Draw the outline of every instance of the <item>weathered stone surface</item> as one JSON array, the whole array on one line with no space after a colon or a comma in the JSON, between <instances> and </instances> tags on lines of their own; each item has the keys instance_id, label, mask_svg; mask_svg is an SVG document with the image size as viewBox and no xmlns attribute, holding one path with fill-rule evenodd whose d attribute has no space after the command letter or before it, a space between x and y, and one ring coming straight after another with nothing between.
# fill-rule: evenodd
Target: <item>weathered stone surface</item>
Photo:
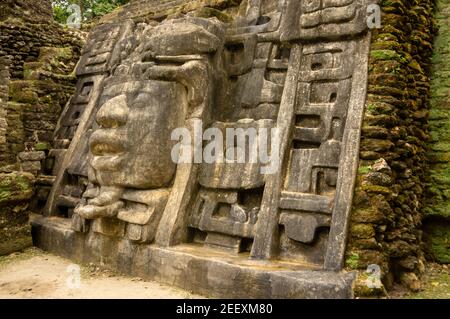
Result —
<instances>
[{"instance_id":1,"label":"weathered stone surface","mask_svg":"<svg viewBox=\"0 0 450 319\"><path fill-rule=\"evenodd\" d=\"M426 233L425 238L427 246L426 252L428 257L433 260L444 263L450 263L450 248L449 244L450 232L450 172L449 168L450 158L450 102L450 87L449 78L450 62L449 41L450 5L444 1L437 1L437 24L439 28L438 34L435 39L431 83L431 108L429 116L430 137L427 157L429 168L429 173L426 180L424 218L423 222Z\"/></svg>"},{"instance_id":2,"label":"weathered stone surface","mask_svg":"<svg viewBox=\"0 0 450 319\"><path fill-rule=\"evenodd\" d=\"M41 169L41 163L38 161L23 161L25 162L21 162L20 166L23 171L37 174Z\"/></svg>"},{"instance_id":3,"label":"weathered stone surface","mask_svg":"<svg viewBox=\"0 0 450 319\"><path fill-rule=\"evenodd\" d=\"M0 173L0 255L2 255L22 249L31 245L30 227L28 221L28 214L27 210L29 201L33 195L34 191L33 187L35 180L33 175L28 173L20 173L17 172L8 174Z\"/></svg>"},{"instance_id":4,"label":"weathered stone surface","mask_svg":"<svg viewBox=\"0 0 450 319\"><path fill-rule=\"evenodd\" d=\"M23 161L39 161L45 158L45 153L42 151L35 151L33 152L20 152L18 155L19 159Z\"/></svg>"},{"instance_id":5,"label":"weathered stone surface","mask_svg":"<svg viewBox=\"0 0 450 319\"><path fill-rule=\"evenodd\" d=\"M52 20L52 8L49 0L21 0L17 1L5 0L0 5L0 105L0 165L13 164L19 152L32 149L35 144L51 142L53 133L60 113L67 101L73 93L73 84L75 79L71 74L76 64L83 41L82 34L74 30L67 30Z\"/></svg>"},{"instance_id":6,"label":"weathered stone surface","mask_svg":"<svg viewBox=\"0 0 450 319\"><path fill-rule=\"evenodd\" d=\"M6 0L0 2L0 172L12 173L8 175L1 174L0 179L0 237L0 254L12 252L23 248L31 244L30 229L28 222L28 215L31 210L39 210L45 202L49 191L48 185L41 185L41 181L28 181L29 174L50 173L40 164L45 164L45 153L48 149L60 113L70 96L74 91L72 87L75 79L71 74L76 64L83 41L83 37L79 32L67 30L52 20L52 5L49 0ZM37 195L32 198L33 193Z\"/></svg>"},{"instance_id":7,"label":"weathered stone surface","mask_svg":"<svg viewBox=\"0 0 450 319\"><path fill-rule=\"evenodd\" d=\"M424 191L424 185L428 174L426 164L426 144L429 139L427 120L429 105L429 71L431 63L433 37L436 30L433 18L434 2L425 0L400 0L396 1L381 1L382 17L381 28L372 30L372 35L369 65L369 86L363 122L360 156L360 160L352 218L357 227L351 227L346 257L347 265L353 269L360 268L362 273L369 263L381 266L381 277L388 290L395 280L414 289L413 280L400 280L404 278L420 277L424 256L420 248L422 246L420 233L422 210L429 197ZM373 237L361 239L362 223L375 231L370 233ZM354 263L355 258L361 261L365 258L365 262Z\"/></svg>"},{"instance_id":8,"label":"weathered stone surface","mask_svg":"<svg viewBox=\"0 0 450 319\"><path fill-rule=\"evenodd\" d=\"M424 267L423 247L427 258L449 263L449 194L448 59L448 6L440 0L436 17L441 29L431 61L432 37L436 30L433 19L433 0L400 0L379 2L383 11L381 29L373 29L369 54L365 7L375 1L355 0L288 1L266 0L131 0L127 5L104 17L91 33L82 53L80 35L49 22L49 1L37 0L21 13L17 9L28 1L4 1L0 4L0 162L0 173L23 169L37 174L35 197L6 206L25 221L26 211L33 210L63 217L76 233L46 219L37 244L55 248L72 243L70 238L47 245L40 239L51 240L55 229L81 239L88 260L93 260L100 245L107 264L133 274L127 262L132 249L154 254L150 278L168 282L173 273L180 273L179 284L191 288L186 269L195 268L195 281L220 296L206 273L214 274L227 295L236 296L239 285L225 278L243 271L256 288L255 296L278 296L280 286L293 296L328 296L328 287L338 286L339 296L349 296L335 279L342 278L342 262L363 274L354 289L363 296L384 294L384 288L364 289L367 266L379 265L381 278L388 289L395 281L416 290ZM170 156L176 141L169 138L175 127L185 127L193 136L201 119L203 126L200 130L218 128L221 134L232 127L247 130L280 128L280 169L272 174L261 174L264 163L174 163ZM278 274L251 259L260 259L289 273L281 285L270 286L261 279L279 281ZM329 273L307 272L318 267L339 271L336 277ZM290 288L296 285L318 289L312 294ZM245 142L250 154L258 145L249 138ZM14 232L20 236L28 231L20 226ZM71 72L81 54L75 78ZM245 289L237 296L254 296ZM238 148L234 145L223 145L223 150ZM435 64L430 83L430 63ZM199 149L209 151L204 140ZM20 19L9 19L11 11ZM239 268L228 260L239 260ZM43 155L26 155L41 150ZM274 289L272 295L263 289Z\"/></svg>"},{"instance_id":9,"label":"weathered stone surface","mask_svg":"<svg viewBox=\"0 0 450 319\"><path fill-rule=\"evenodd\" d=\"M415 292L420 291L421 287L421 284L419 279L415 273L411 272L405 272L401 274L400 280L402 284L403 284L410 289L410 290Z\"/></svg>"},{"instance_id":10,"label":"weathered stone surface","mask_svg":"<svg viewBox=\"0 0 450 319\"><path fill-rule=\"evenodd\" d=\"M292 265L267 261L253 261L241 256L231 256L225 253L218 253L216 249L193 247L186 245L182 245L172 248L163 248L150 245L136 245L124 239L106 237L102 235L93 233L86 237L81 233L75 231L70 228L70 220L54 217L43 218L36 216L32 219L34 244L48 251L74 260L81 263L102 262L123 273L161 282L179 287L188 291L212 297L227 298L327 298L336 299L353 297L352 285L355 279L355 272L338 273L325 271L318 269L307 269L301 266L292 267Z\"/></svg>"},{"instance_id":11,"label":"weathered stone surface","mask_svg":"<svg viewBox=\"0 0 450 319\"><path fill-rule=\"evenodd\" d=\"M369 35L364 18L369 1L363 0L341 2L319 1L317 8L309 1L287 1L286 5L270 0L250 1L185 1L169 2L133 1L91 31L76 71L78 79L75 94L61 115L45 167L57 173L44 210L45 217L34 223L36 245L63 253L63 247L70 247L67 256L97 261L100 254L105 262L130 274L138 257L156 271L158 281L173 280L173 269L162 264L174 264L177 268L176 284L191 289L185 282L195 277L198 291L216 296L257 297L331 297L329 287L334 287L334 297L350 297L352 277L342 271L357 165L361 125L366 93ZM212 129L224 135L230 129L257 132L254 140L244 136L241 145L245 145L244 157L249 158L264 137L262 130L269 131L271 160L240 163L235 159L213 163L198 161L194 151L185 162L173 162L174 146L179 145L171 136L177 127L195 137L199 130ZM372 247L376 227L361 223L354 226L363 247ZM37 98L24 83L17 82L11 90L22 104ZM375 151L390 150L397 145L378 136L372 143L363 142L363 147L379 144ZM238 153L239 135L213 152L228 154L229 148ZM188 144L207 152L208 147L195 139L184 141L182 152L176 148L174 154L183 155ZM228 280L240 274L257 289L236 289L240 280ZM197 11L205 6L235 13L230 19L207 10ZM391 176L375 171L372 180L389 184ZM136 248L156 257L131 256ZM373 192L384 193L383 185L367 185ZM35 65L29 65L28 78L34 78ZM239 265L222 264L228 258L239 261ZM138 267L149 277L153 272ZM279 273L269 267L283 269Z\"/></svg>"}]
</instances>

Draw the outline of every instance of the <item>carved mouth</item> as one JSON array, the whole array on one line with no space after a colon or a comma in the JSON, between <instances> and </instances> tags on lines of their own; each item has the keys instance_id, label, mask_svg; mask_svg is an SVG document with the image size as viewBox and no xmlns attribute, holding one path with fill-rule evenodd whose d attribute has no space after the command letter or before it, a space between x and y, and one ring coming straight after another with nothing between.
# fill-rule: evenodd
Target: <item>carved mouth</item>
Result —
<instances>
[{"instance_id":1,"label":"carved mouth","mask_svg":"<svg viewBox=\"0 0 450 319\"><path fill-rule=\"evenodd\" d=\"M91 164L93 168L99 171L106 171L117 170L123 167L126 160L126 146L125 139L122 132L116 129L112 130L99 129L92 134L90 140L90 149L93 156L91 160Z\"/></svg>"},{"instance_id":2,"label":"carved mouth","mask_svg":"<svg viewBox=\"0 0 450 319\"><path fill-rule=\"evenodd\" d=\"M91 152L95 155L100 156L117 154L122 152L114 145L103 143L96 143L91 146Z\"/></svg>"},{"instance_id":3,"label":"carved mouth","mask_svg":"<svg viewBox=\"0 0 450 319\"><path fill-rule=\"evenodd\" d=\"M115 131L97 130L92 135L90 139L90 149L93 155L98 156L110 156L117 155L121 154L125 152L125 143L123 140L122 136Z\"/></svg>"},{"instance_id":4,"label":"carved mouth","mask_svg":"<svg viewBox=\"0 0 450 319\"><path fill-rule=\"evenodd\" d=\"M127 158L124 154L119 154L117 155L111 155L93 156L90 163L92 167L98 171L113 171L120 170L125 165Z\"/></svg>"}]
</instances>

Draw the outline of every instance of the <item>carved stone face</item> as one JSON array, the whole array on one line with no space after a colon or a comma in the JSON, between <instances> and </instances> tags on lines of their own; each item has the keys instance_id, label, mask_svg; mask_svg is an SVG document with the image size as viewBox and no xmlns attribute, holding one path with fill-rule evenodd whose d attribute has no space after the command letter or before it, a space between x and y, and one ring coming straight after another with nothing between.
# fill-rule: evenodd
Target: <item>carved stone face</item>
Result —
<instances>
[{"instance_id":1,"label":"carved stone face","mask_svg":"<svg viewBox=\"0 0 450 319\"><path fill-rule=\"evenodd\" d=\"M146 188L156 188L166 186L173 177L176 167L171 158L171 150L175 141L170 140L171 131L181 125L186 107L186 95L184 87L180 83L149 80L151 81L134 81L115 84L107 87L103 93L101 103L103 103L96 116L96 121L99 126L92 135L89 142L92 156L91 161L90 179L95 180L100 184L106 186L117 186L141 189Z\"/></svg>"}]
</instances>

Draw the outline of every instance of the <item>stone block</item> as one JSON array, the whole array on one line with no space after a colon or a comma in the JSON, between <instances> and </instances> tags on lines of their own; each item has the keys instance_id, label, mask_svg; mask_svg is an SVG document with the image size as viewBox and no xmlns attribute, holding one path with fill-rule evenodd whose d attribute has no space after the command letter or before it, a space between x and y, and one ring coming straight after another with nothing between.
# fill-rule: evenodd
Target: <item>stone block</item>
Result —
<instances>
[{"instance_id":1,"label":"stone block","mask_svg":"<svg viewBox=\"0 0 450 319\"><path fill-rule=\"evenodd\" d=\"M26 172L30 172L35 173L40 171L41 169L41 165L40 161L23 161L25 162L21 162L20 165L21 169Z\"/></svg>"},{"instance_id":2,"label":"stone block","mask_svg":"<svg viewBox=\"0 0 450 319\"><path fill-rule=\"evenodd\" d=\"M45 158L45 152L41 151L25 151L19 153L18 156L21 161L39 161Z\"/></svg>"}]
</instances>

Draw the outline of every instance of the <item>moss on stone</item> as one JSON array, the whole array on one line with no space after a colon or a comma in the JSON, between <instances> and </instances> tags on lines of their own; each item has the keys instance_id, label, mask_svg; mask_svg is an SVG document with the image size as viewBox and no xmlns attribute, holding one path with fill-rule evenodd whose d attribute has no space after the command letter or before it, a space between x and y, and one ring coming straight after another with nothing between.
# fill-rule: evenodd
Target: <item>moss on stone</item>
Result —
<instances>
[{"instance_id":1,"label":"moss on stone","mask_svg":"<svg viewBox=\"0 0 450 319\"><path fill-rule=\"evenodd\" d=\"M357 224L352 224L350 229L350 233L352 237L353 238L362 239L366 239L374 237L375 233L374 227L369 224L365 223L359 223Z\"/></svg>"},{"instance_id":2,"label":"moss on stone","mask_svg":"<svg viewBox=\"0 0 450 319\"><path fill-rule=\"evenodd\" d=\"M431 143L428 155L428 159L431 164L430 171L430 184L427 190L431 197L427 199L428 205L424 210L425 216L429 217L434 216L439 216L445 218L450 218L450 199L448 195L450 191L450 168L448 164L450 163L450 110L445 106L448 100L450 89L449 73L450 61L450 35L448 21L448 13L449 5L444 1L439 0L437 3L440 14L437 15L437 20L439 24L439 31L438 35L435 39L434 52L432 59L433 65L433 73L431 83L431 96L430 127ZM430 237L437 236L432 249L439 251L440 244L436 244L442 241L441 230L436 230L430 229Z\"/></svg>"},{"instance_id":3,"label":"moss on stone","mask_svg":"<svg viewBox=\"0 0 450 319\"><path fill-rule=\"evenodd\" d=\"M387 195L391 195L392 193L392 192L388 187L376 185L364 185L363 184L362 189L369 193L373 193Z\"/></svg>"},{"instance_id":4,"label":"moss on stone","mask_svg":"<svg viewBox=\"0 0 450 319\"><path fill-rule=\"evenodd\" d=\"M43 151L48 150L50 149L50 145L47 143L43 142L39 142L34 145L34 149L37 151Z\"/></svg>"},{"instance_id":5,"label":"moss on stone","mask_svg":"<svg viewBox=\"0 0 450 319\"><path fill-rule=\"evenodd\" d=\"M441 263L445 263L450 264L450 224L445 223L443 224L437 224L429 230L430 242L429 240L430 251L437 262Z\"/></svg>"},{"instance_id":6,"label":"moss on stone","mask_svg":"<svg viewBox=\"0 0 450 319\"><path fill-rule=\"evenodd\" d=\"M32 239L30 235L26 236L23 236L18 238L14 238L0 242L0 256L9 254L10 253L14 252L19 251L32 246Z\"/></svg>"},{"instance_id":7,"label":"moss on stone","mask_svg":"<svg viewBox=\"0 0 450 319\"><path fill-rule=\"evenodd\" d=\"M406 58L395 51L393 50L372 50L370 53L371 58L375 60L393 60L397 61L401 63L405 63L406 64L408 62Z\"/></svg>"},{"instance_id":8,"label":"moss on stone","mask_svg":"<svg viewBox=\"0 0 450 319\"><path fill-rule=\"evenodd\" d=\"M4 203L20 201L30 199L33 193L34 178L32 174L26 173L12 173L8 174L0 174L0 206Z\"/></svg>"},{"instance_id":9,"label":"moss on stone","mask_svg":"<svg viewBox=\"0 0 450 319\"><path fill-rule=\"evenodd\" d=\"M352 269L358 269L359 267L359 254L355 252L351 252L353 253L350 253L345 262L346 266Z\"/></svg>"},{"instance_id":10,"label":"moss on stone","mask_svg":"<svg viewBox=\"0 0 450 319\"><path fill-rule=\"evenodd\" d=\"M369 173L371 170L371 166L360 166L358 170L358 173L361 175Z\"/></svg>"},{"instance_id":11,"label":"moss on stone","mask_svg":"<svg viewBox=\"0 0 450 319\"><path fill-rule=\"evenodd\" d=\"M371 276L367 272L360 271L356 280L354 284L354 292L357 297L373 297L380 296L385 294L385 289L380 280L380 279L375 276Z\"/></svg>"}]
</instances>

